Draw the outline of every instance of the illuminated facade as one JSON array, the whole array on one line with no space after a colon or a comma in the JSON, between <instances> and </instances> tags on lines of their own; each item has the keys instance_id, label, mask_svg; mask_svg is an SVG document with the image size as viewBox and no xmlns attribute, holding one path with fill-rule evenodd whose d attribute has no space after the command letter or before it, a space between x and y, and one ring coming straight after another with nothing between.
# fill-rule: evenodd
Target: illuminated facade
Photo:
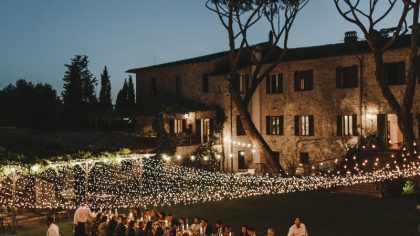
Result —
<instances>
[{"instance_id":1,"label":"illuminated facade","mask_svg":"<svg viewBox=\"0 0 420 236\"><path fill-rule=\"evenodd\" d=\"M399 147L403 140L397 124L397 117L392 112L381 93L374 76L374 62L366 41L347 41L343 43L290 49L284 62L280 63L257 89L248 108L255 125L286 169L296 167L302 164L312 165L324 160L339 158L345 153L345 144L356 142L359 136L376 133L390 149ZM127 71L136 74L136 83L137 103L156 101L179 97L209 105L215 105L224 109L227 118L221 135L216 135L224 146L225 161L224 166L226 170L230 170L232 161L234 171L251 169L260 170L260 159L248 146L250 142L241 126L236 107L232 106L228 90L227 71L223 66L226 62L227 51L215 54L153 66L134 69ZM402 99L409 54L409 36L405 36L383 57L386 64L386 77L391 89L398 99ZM239 90L246 93L253 66L245 63L241 66ZM413 111L414 130L417 138L420 132L420 94L417 88L414 100ZM168 125L179 127L181 133L184 126L181 118L178 125L172 119ZM139 129L143 129L148 126L143 122Z\"/></svg>"}]
</instances>

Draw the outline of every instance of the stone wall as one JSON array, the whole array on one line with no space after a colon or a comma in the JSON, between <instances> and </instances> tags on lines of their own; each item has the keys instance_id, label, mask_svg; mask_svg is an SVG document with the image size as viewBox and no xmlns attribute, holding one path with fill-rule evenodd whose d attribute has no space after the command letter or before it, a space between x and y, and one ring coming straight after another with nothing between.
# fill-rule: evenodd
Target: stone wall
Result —
<instances>
[{"instance_id":1,"label":"stone wall","mask_svg":"<svg viewBox=\"0 0 420 236\"><path fill-rule=\"evenodd\" d=\"M280 158L282 166L298 164L300 152L308 152L312 163L323 160L341 157L344 153L344 144L358 141L356 136L344 138L336 136L336 115L350 115L357 114L358 133L364 135L377 131L375 115L380 114L392 113L380 91L374 76L374 65L372 56L368 53L359 55L351 55L285 62L276 67L272 74L283 73L284 92L279 94L266 94L265 82L261 83L251 102L249 108L256 126L260 131L273 150L280 153ZM152 78L156 78L157 92L156 97L168 97L175 96L175 76L180 76L182 81L181 96L192 100L223 107L228 118L223 128L223 137L241 142L250 143L249 139L245 136L236 136L236 108L231 106L230 96L228 92L226 76L209 77L209 93L202 93L202 74L211 72L215 61L211 61L148 69L137 72L137 96L138 102L153 98L150 93L150 82ZM231 145L225 142L225 151L226 161L223 166L229 170L231 161L228 154L232 153L234 169L238 170L238 152L244 149L248 168L260 169L260 158L249 149L234 144L231 150ZM358 65L358 88L337 89L335 80L336 76L336 67ZM315 136L294 136L294 115L314 115ZM313 69L313 91L294 91L294 71ZM265 119L266 115L284 115L284 135L265 135ZM385 54L385 62L394 62L404 60L407 67L409 48L393 50ZM420 112L420 102L419 83L415 97L413 109L414 130L418 136L418 121L417 116ZM391 88L400 100L405 85L398 85ZM248 68L240 73L249 73L252 68ZM360 84L364 88L361 96ZM359 73L362 65L362 79Z\"/></svg>"}]
</instances>

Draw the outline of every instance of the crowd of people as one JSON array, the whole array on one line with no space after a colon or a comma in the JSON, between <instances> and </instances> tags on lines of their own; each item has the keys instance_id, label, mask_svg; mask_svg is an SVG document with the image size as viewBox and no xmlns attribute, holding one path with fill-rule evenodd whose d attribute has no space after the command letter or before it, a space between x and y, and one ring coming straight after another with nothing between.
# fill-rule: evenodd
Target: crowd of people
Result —
<instances>
[{"instance_id":1,"label":"crowd of people","mask_svg":"<svg viewBox=\"0 0 420 236\"><path fill-rule=\"evenodd\" d=\"M236 236L231 226L223 225L221 221L216 221L214 227L204 218L194 217L193 222L190 224L189 220L183 217L174 218L171 214L166 214L153 210L146 210L142 213L138 208L133 209L128 215L118 214L117 210L111 212L110 210L100 211L95 214L87 207L82 206L76 210L73 221L74 227L74 236ZM298 217L290 228L287 236L308 236L306 228L299 217ZM47 219L48 227L47 236L59 236L59 231L58 226L53 223L53 218L49 217ZM252 226L242 225L240 230L237 236L256 236L256 232ZM276 232L274 228L267 229L267 236L276 236Z\"/></svg>"}]
</instances>

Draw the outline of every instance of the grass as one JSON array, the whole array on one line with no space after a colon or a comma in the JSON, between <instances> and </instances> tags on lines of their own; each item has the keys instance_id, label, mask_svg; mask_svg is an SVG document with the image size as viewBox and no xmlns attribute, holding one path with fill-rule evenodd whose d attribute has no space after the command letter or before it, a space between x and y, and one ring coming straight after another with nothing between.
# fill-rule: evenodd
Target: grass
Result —
<instances>
[{"instance_id":1,"label":"grass","mask_svg":"<svg viewBox=\"0 0 420 236\"><path fill-rule=\"evenodd\" d=\"M211 225L217 220L221 220L226 224L232 226L237 233L242 223L255 227L259 235L265 235L267 227L275 227L279 236L287 235L287 231L296 216L302 217L310 235L332 236L377 235L385 236L406 235L418 235L419 217L415 208L420 202L418 196L404 196L397 198L373 198L330 194L321 192L307 192L281 195L263 196L226 201L197 204L188 206L176 206L160 208L161 211L170 212L176 216L183 216L189 218L191 223L193 216L207 217ZM44 235L46 226L41 226L34 229L23 230L17 235ZM59 224L61 236L70 236L72 231L69 222Z\"/></svg>"}]
</instances>

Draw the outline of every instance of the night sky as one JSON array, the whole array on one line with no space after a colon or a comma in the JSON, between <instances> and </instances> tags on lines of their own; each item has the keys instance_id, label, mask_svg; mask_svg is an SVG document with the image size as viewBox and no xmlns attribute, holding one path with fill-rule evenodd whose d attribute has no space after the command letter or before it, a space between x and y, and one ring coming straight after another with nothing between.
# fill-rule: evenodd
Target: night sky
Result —
<instances>
[{"instance_id":1,"label":"night sky","mask_svg":"<svg viewBox=\"0 0 420 236\"><path fill-rule=\"evenodd\" d=\"M99 79L102 69L106 64L110 73L114 99L124 80L128 76L125 71L132 68L146 66L218 52L228 48L227 36L216 15L205 8L205 0L123 0L0 0L0 88L21 78L34 82L43 82L52 84L60 93L62 89L62 80L65 69L64 65L76 54L85 54L89 56L91 72ZM355 26L345 21L338 15L332 0L312 0L296 19L289 42L289 47L298 47L343 42L344 31L355 30ZM251 44L268 40L268 26L259 23L250 35ZM399 17L395 10L380 27L392 27ZM359 37L363 36L358 32Z\"/></svg>"}]
</instances>

